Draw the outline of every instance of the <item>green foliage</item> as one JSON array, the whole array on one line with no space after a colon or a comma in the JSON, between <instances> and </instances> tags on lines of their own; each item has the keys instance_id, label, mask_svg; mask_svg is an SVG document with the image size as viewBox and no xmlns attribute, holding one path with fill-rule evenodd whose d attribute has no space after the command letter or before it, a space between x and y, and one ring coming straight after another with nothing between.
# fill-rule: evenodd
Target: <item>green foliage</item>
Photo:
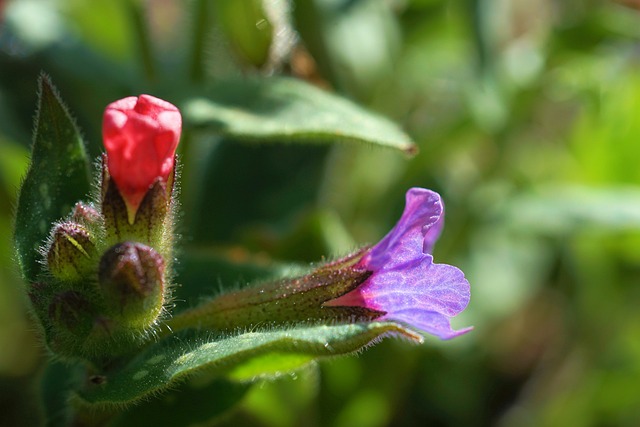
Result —
<instances>
[{"instance_id":1,"label":"green foliage","mask_svg":"<svg viewBox=\"0 0 640 427\"><path fill-rule=\"evenodd\" d=\"M199 371L206 370L208 374L219 375L231 371L232 378L242 381L251 381L265 377L274 377L300 367L318 357L326 357L352 353L390 333L400 334L419 341L420 337L393 323L368 323L347 325L298 327L280 330L247 332L229 336L216 336L207 331L194 331L169 337L150 347L122 368L105 374L105 381L101 384L92 384L77 394L83 401L102 406L130 403L171 387L177 382ZM254 357L259 357L260 363L255 363Z\"/></svg>"},{"instance_id":2,"label":"green foliage","mask_svg":"<svg viewBox=\"0 0 640 427\"><path fill-rule=\"evenodd\" d=\"M639 213L640 151L637 11L626 7L634 2L578 0L565 2L412 0L400 2L369 0L226 2L241 19L228 19L208 0L181 2L12 0L3 4L0 43L0 228L11 230L13 210L17 207L18 253L9 232L0 235L0 401L4 402L0 425L41 425L34 392L39 384L49 425L109 422L114 425L205 424L276 426L528 425L637 426L640 419ZM437 261L460 265L472 285L472 303L456 324L477 326L467 337L441 345L433 341L419 348L388 340L356 357L335 357L316 340L326 332L362 327L341 325L290 329L304 336L302 350L282 341L283 330L184 331L184 344L171 337L151 341L139 356L125 355L109 366L45 364L24 307L23 285L12 264L17 257L29 281L41 273L37 248L47 239L51 222L59 220L89 191L87 161L77 131L54 91L42 91L40 114L56 115L60 127L38 127L42 139L33 139L33 149L43 150L43 132L74 151L75 157L63 156L64 150L35 151L27 173L27 158L36 94L34 83L42 69L51 75L84 134L90 159L100 153L100 116L108 101L145 92L169 99L184 109L186 121L180 156L183 178L173 311L176 315L214 295L265 280L300 274L309 262L350 251L359 243L376 242L397 218L405 188L417 185L439 190L446 204L446 226L435 253ZM33 177L45 181L55 201L47 208ZM43 165L72 163L76 185L67 183L66 170ZM262 348L241 347L248 334L260 335ZM146 364L161 355L167 359L152 372ZM175 362L182 356L194 358L188 368ZM125 408L103 402L137 400ZM409 162L396 152L414 153L420 150ZM251 5L250 16L237 10ZM20 176L25 183L17 201ZM44 232L34 218L45 220Z\"/></svg>"},{"instance_id":3,"label":"green foliage","mask_svg":"<svg viewBox=\"0 0 640 427\"><path fill-rule=\"evenodd\" d=\"M257 67L263 66L269 58L269 51L273 38L273 27L265 13L261 0L223 0L216 2L216 14L220 27L226 34L235 52L241 60Z\"/></svg>"},{"instance_id":4,"label":"green foliage","mask_svg":"<svg viewBox=\"0 0 640 427\"><path fill-rule=\"evenodd\" d=\"M292 11L296 27L307 48L318 61L318 65L323 75L340 90L358 99L369 101L373 96L371 88L376 86L392 72L394 61L399 57L400 43L400 29L391 9L382 2L369 0L352 2L342 1L309 0L296 3Z\"/></svg>"},{"instance_id":5,"label":"green foliage","mask_svg":"<svg viewBox=\"0 0 640 427\"><path fill-rule=\"evenodd\" d=\"M16 214L15 238L19 265L26 280L33 282L42 271L39 249L45 242L53 223L68 215L76 202L86 197L89 191L90 176L88 160L80 133L48 77L42 76L39 82L39 101L36 119L30 166L21 188Z\"/></svg>"},{"instance_id":6,"label":"green foliage","mask_svg":"<svg viewBox=\"0 0 640 427\"><path fill-rule=\"evenodd\" d=\"M213 86L208 97L195 97L183 106L184 116L196 126L208 128L229 137L258 142L296 142L329 143L337 141L365 143L397 149L415 155L416 147L408 136L389 121L366 111L351 102L294 79L273 77L266 79L251 79L236 81L225 81Z\"/></svg>"}]
</instances>

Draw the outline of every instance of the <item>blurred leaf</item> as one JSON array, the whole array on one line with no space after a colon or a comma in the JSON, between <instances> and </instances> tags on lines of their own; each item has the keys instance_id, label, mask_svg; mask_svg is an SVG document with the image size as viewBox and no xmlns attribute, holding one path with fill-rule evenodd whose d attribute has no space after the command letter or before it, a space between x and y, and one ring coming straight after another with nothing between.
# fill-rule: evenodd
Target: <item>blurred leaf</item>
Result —
<instances>
[{"instance_id":1,"label":"blurred leaf","mask_svg":"<svg viewBox=\"0 0 640 427\"><path fill-rule=\"evenodd\" d=\"M5 141L0 135L0 194L5 194L7 199L14 195L14 191L19 187L23 176L28 164L28 150L19 145ZM9 206L3 206L0 212L8 210Z\"/></svg>"},{"instance_id":2,"label":"blurred leaf","mask_svg":"<svg viewBox=\"0 0 640 427\"><path fill-rule=\"evenodd\" d=\"M152 425L165 425L169 424L186 426L191 425L209 425L236 405L245 395L251 385L231 382L220 379L201 384L202 381L198 379L179 386L156 399L136 405L118 416L110 426L117 427Z\"/></svg>"},{"instance_id":3,"label":"blurred leaf","mask_svg":"<svg viewBox=\"0 0 640 427\"><path fill-rule=\"evenodd\" d=\"M95 157L102 148L100 128L96 119L101 116L106 104L118 98L134 94L154 92L136 71L134 62L129 60L132 55L130 31L123 31L123 25L128 25L122 6L127 0L114 2L100 1L90 3L80 0L65 2L42 0L28 0L8 3L5 24L0 35L0 86L13 115L20 120L14 124L22 134L30 132L35 93L32 89L33 82L43 70L55 81L58 89L64 94L65 102L82 129L88 152ZM112 33L99 32L104 29L103 24L108 26ZM122 37L128 41L126 46L120 44ZM18 143L27 139L13 137ZM103 23L97 26L97 20Z\"/></svg>"},{"instance_id":4,"label":"blurred leaf","mask_svg":"<svg viewBox=\"0 0 640 427\"><path fill-rule=\"evenodd\" d=\"M400 32L397 21L388 3L376 0L353 1L349 0L309 0L296 2L292 10L296 23L296 28L324 76L343 92L353 94L360 99L370 100L376 87L383 77L391 73L400 49Z\"/></svg>"},{"instance_id":5,"label":"blurred leaf","mask_svg":"<svg viewBox=\"0 0 640 427\"><path fill-rule=\"evenodd\" d=\"M581 79L580 73L589 73L601 81L596 86L591 79L589 84L596 93L595 102L586 105L572 130L569 139L571 151L575 161L568 170L570 179L579 179L584 182L597 184L610 183L640 184L640 170L637 166L640 150L638 143L640 136L640 123L637 119L636 111L640 108L640 80L637 66L631 67L620 73L615 63L619 58L608 56L607 58L575 63L574 67L566 69L567 78L575 81ZM578 73L575 68L579 66L582 71Z\"/></svg>"},{"instance_id":6,"label":"blurred leaf","mask_svg":"<svg viewBox=\"0 0 640 427\"><path fill-rule=\"evenodd\" d=\"M353 250L357 245L353 240L338 215L332 210L322 210L318 209L308 213L302 217L293 230L284 237L273 250L274 256L280 259L296 259L311 262L317 261L320 257L340 255Z\"/></svg>"},{"instance_id":7,"label":"blurred leaf","mask_svg":"<svg viewBox=\"0 0 640 427\"><path fill-rule=\"evenodd\" d=\"M150 30L150 24L146 16L145 6L142 2L134 0L128 0L121 3L126 11L131 24L132 36L129 41L132 44L137 48L134 54L134 59L138 61L147 80L153 82L157 79L157 65L155 59L155 55L153 51Z\"/></svg>"},{"instance_id":8,"label":"blurred leaf","mask_svg":"<svg viewBox=\"0 0 640 427\"><path fill-rule=\"evenodd\" d=\"M29 133L22 125L20 121L21 118L19 112L14 104L10 102L10 98L3 87L3 71L0 71L0 149L7 150L8 149L4 147L6 138L16 142L27 141ZM8 166L3 158L1 166ZM0 64L3 64L2 56L0 54ZM2 65L0 65L0 70L2 69Z\"/></svg>"},{"instance_id":9,"label":"blurred leaf","mask_svg":"<svg viewBox=\"0 0 640 427\"><path fill-rule=\"evenodd\" d=\"M121 369L111 373L105 372L106 381L101 385L91 385L78 393L80 398L88 403L102 406L109 405L120 405L141 399L171 387L177 382L192 374L205 370L212 375L223 375L232 371L240 378L248 381L261 377L274 377L292 369L298 363L302 364L319 357L328 357L355 352L385 336L395 334L419 341L420 337L394 323L376 323L329 326L313 326L257 332L247 332L232 336L215 336L209 331L191 331L169 337L150 347ZM262 370L252 361L258 356L264 363Z\"/></svg>"},{"instance_id":10,"label":"blurred leaf","mask_svg":"<svg viewBox=\"0 0 640 427\"><path fill-rule=\"evenodd\" d=\"M215 3L217 7L216 14L221 28L225 33L232 46L241 59L257 67L264 65L269 57L269 51L273 37L273 28L264 10L262 0L220 0Z\"/></svg>"},{"instance_id":11,"label":"blurred leaf","mask_svg":"<svg viewBox=\"0 0 640 427\"><path fill-rule=\"evenodd\" d=\"M90 175L89 164L82 139L76 126L48 77L42 76L39 83L40 95L35 125L35 132L30 166L20 191L17 208L15 238L18 262L25 278L30 281L35 280L42 268L38 250L48 236L52 223L67 215L74 204L86 196L90 188Z\"/></svg>"},{"instance_id":12,"label":"blurred leaf","mask_svg":"<svg viewBox=\"0 0 640 427\"><path fill-rule=\"evenodd\" d=\"M33 378L29 377L15 378L7 377L0 375L0 403L2 406L2 417L0 417L0 425L4 427L11 427L15 426L26 427L40 427L44 425L44 419L38 396L37 388L33 383Z\"/></svg>"},{"instance_id":13,"label":"blurred leaf","mask_svg":"<svg viewBox=\"0 0 640 427\"><path fill-rule=\"evenodd\" d=\"M237 81L228 81L217 83L210 91L210 97L195 97L182 106L185 119L193 124L222 134L231 138L259 142L276 142L321 143L348 142L365 143L397 149L409 154L415 154L417 149L411 139L394 124L387 119L375 115L347 100L336 96L298 80L287 78L256 79Z\"/></svg>"},{"instance_id":14,"label":"blurred leaf","mask_svg":"<svg viewBox=\"0 0 640 427\"><path fill-rule=\"evenodd\" d=\"M320 379L320 373L317 364L309 364L308 366L276 381L270 382L261 382L258 387L253 387L244 400L238 414L249 413L255 420L248 424L239 423L237 417L231 419L228 425L232 426L243 425L288 426L320 426L316 410L316 401Z\"/></svg>"},{"instance_id":15,"label":"blurred leaf","mask_svg":"<svg viewBox=\"0 0 640 427\"><path fill-rule=\"evenodd\" d=\"M603 230L609 230L640 229L640 189L633 187L592 188L584 186L566 186L562 186L541 189L538 194L523 194L515 197L507 204L505 213L511 225L516 228L532 232L544 232L554 234L562 234L585 228L593 228Z\"/></svg>"},{"instance_id":16,"label":"blurred leaf","mask_svg":"<svg viewBox=\"0 0 640 427\"><path fill-rule=\"evenodd\" d=\"M211 11L212 5L206 0L196 0L192 2L191 14L193 22L191 32L191 38L188 56L189 60L189 76L195 82L199 82L203 80L206 68L205 59L205 50L204 48L206 36L212 25L213 20Z\"/></svg>"},{"instance_id":17,"label":"blurred leaf","mask_svg":"<svg viewBox=\"0 0 640 427\"><path fill-rule=\"evenodd\" d=\"M59 2L61 13L69 22L68 27L76 31L86 45L112 59L122 62L127 62L133 59L133 51L131 47L131 41L133 37L132 30L127 20L126 11L123 5L124 1L95 1L89 2L82 0L71 0L69 1Z\"/></svg>"},{"instance_id":18,"label":"blurred leaf","mask_svg":"<svg viewBox=\"0 0 640 427\"><path fill-rule=\"evenodd\" d=\"M248 249L256 252L271 248L280 235L289 230L301 212L313 206L322 176L327 147L302 145L259 145L240 144L234 141L224 140L215 144L212 148L199 181L192 187L194 191L190 200L186 202L191 235L194 242L200 244L227 242L251 241L254 245ZM256 244L256 235L261 235L260 245Z\"/></svg>"},{"instance_id":19,"label":"blurred leaf","mask_svg":"<svg viewBox=\"0 0 640 427\"><path fill-rule=\"evenodd\" d=\"M185 308L184 301L187 308L199 303L201 299L218 293L224 290L240 288L252 282L274 280L284 277L292 277L302 273L305 268L298 265L278 263L264 254L252 254L242 248L217 249L213 248L189 248L181 254L179 263L176 268L177 272L176 282L179 286L173 291L177 310Z\"/></svg>"}]
</instances>

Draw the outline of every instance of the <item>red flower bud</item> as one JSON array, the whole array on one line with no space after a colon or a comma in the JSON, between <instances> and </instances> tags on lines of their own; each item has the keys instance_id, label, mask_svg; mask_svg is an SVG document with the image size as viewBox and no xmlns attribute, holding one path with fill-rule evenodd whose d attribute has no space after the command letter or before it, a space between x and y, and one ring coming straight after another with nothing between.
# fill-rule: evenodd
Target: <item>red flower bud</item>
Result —
<instances>
[{"instance_id":1,"label":"red flower bud","mask_svg":"<svg viewBox=\"0 0 640 427\"><path fill-rule=\"evenodd\" d=\"M113 102L107 106L103 119L103 139L107 154L107 165L110 177L114 180L127 205L131 217L136 212L143 198L158 177L166 181L174 167L175 152L180 138L182 120L179 110L173 105L160 99L147 95L137 97L129 97Z\"/></svg>"}]
</instances>

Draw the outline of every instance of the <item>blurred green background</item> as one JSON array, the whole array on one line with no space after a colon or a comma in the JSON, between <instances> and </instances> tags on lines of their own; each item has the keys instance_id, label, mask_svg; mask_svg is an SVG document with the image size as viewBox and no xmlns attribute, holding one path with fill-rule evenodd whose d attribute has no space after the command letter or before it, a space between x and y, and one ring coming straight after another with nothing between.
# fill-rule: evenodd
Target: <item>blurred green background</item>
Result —
<instances>
[{"instance_id":1,"label":"blurred green background","mask_svg":"<svg viewBox=\"0 0 640 427\"><path fill-rule=\"evenodd\" d=\"M37 399L33 381L39 374L45 354L26 315L24 289L12 260L11 223L17 188L26 169L39 72L49 73L83 130L92 158L101 151L100 123L105 104L130 94L151 93L181 105L209 84L238 76L291 75L341 95L396 122L415 140L421 152L413 158L381 148L351 145L243 144L200 131L187 122L181 150L183 182L182 246L248 250L264 260L306 262L343 254L360 244L377 241L399 217L407 187L420 186L440 191L447 207L447 225L435 252L436 260L460 266L473 286L470 307L453 322L455 327L476 326L472 333L444 344L431 337L420 347L389 339L355 357L327 361L272 382L253 386L238 409L222 420L230 425L296 426L640 426L640 119L640 4L635 1L562 0L311 0L290 2L283 0L146 0L0 0L0 387L0 426L28 425L35 416L23 403Z\"/></svg>"}]
</instances>

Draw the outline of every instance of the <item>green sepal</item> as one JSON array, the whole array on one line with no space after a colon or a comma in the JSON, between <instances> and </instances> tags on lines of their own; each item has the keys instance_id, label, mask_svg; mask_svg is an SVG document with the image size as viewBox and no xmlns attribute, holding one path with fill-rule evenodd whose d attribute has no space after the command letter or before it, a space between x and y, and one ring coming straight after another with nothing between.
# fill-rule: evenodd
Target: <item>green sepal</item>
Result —
<instances>
[{"instance_id":1,"label":"green sepal","mask_svg":"<svg viewBox=\"0 0 640 427\"><path fill-rule=\"evenodd\" d=\"M158 178L149 188L136 212L130 212L128 207L115 182L109 175L106 155L102 155L101 210L104 218L105 240L107 247L127 240L142 243L155 249L168 260L172 260L173 230L173 213L172 206L176 203L172 197L175 180L175 167L167 182Z\"/></svg>"},{"instance_id":2,"label":"green sepal","mask_svg":"<svg viewBox=\"0 0 640 427\"><path fill-rule=\"evenodd\" d=\"M85 283L83 287L76 290L67 290L67 284L52 279L49 283L39 282L31 284L28 294L34 312L42 325L43 337L49 350L61 360L72 362L82 359L96 363L101 363L105 357L120 356L138 348L152 338L153 331L151 327L144 329L136 325L130 326L115 318L109 316L104 300L98 293L97 284L93 282Z\"/></svg>"},{"instance_id":3,"label":"green sepal","mask_svg":"<svg viewBox=\"0 0 640 427\"><path fill-rule=\"evenodd\" d=\"M221 133L230 138L259 142L275 142L322 143L345 142L364 143L397 149L411 155L417 153L417 147L399 127L387 119L365 110L350 101L296 79L271 77L219 82L211 88L210 97L197 97L181 107L186 120L198 126Z\"/></svg>"},{"instance_id":4,"label":"green sepal","mask_svg":"<svg viewBox=\"0 0 640 427\"><path fill-rule=\"evenodd\" d=\"M233 372L241 372L244 365L252 364L250 371L253 377L246 380L263 378L268 375L274 377L291 369L291 358L296 355L303 361L336 356L355 352L389 335L397 335L422 343L422 337L394 323L386 322L372 322L330 326L300 326L292 328L247 332L236 335L215 335L206 330L189 330L170 336L148 348L121 369L102 373L105 380L101 385L89 384L77 393L78 402L105 408L135 402L170 388L194 374L205 372L213 376L221 376ZM266 364L267 372L261 373L252 361L257 357L264 358L271 354L283 358L284 366L280 370L274 360Z\"/></svg>"},{"instance_id":5,"label":"green sepal","mask_svg":"<svg viewBox=\"0 0 640 427\"><path fill-rule=\"evenodd\" d=\"M19 192L15 225L15 243L18 262L25 280L34 282L43 269L39 251L50 232L53 223L66 216L77 201L85 197L90 192L90 165L82 138L78 129L49 78L43 74L39 81L39 96L30 166Z\"/></svg>"},{"instance_id":6,"label":"green sepal","mask_svg":"<svg viewBox=\"0 0 640 427\"><path fill-rule=\"evenodd\" d=\"M56 224L52 230L51 238L46 257L49 272L60 281L67 282L77 282L82 280L89 276L95 268L97 262L95 254L95 244L90 231L80 224L69 221Z\"/></svg>"}]
</instances>

